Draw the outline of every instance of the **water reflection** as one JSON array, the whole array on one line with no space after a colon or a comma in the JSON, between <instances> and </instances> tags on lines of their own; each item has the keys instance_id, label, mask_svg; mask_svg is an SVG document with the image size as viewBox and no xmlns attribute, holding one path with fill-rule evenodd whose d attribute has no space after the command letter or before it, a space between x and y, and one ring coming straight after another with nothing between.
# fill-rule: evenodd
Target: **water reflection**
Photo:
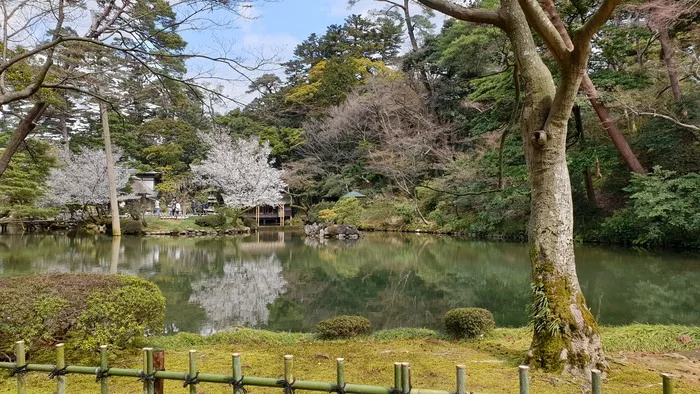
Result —
<instances>
[{"instance_id":1,"label":"water reflection","mask_svg":"<svg viewBox=\"0 0 700 394\"><path fill-rule=\"evenodd\" d=\"M530 272L525 244L471 242L445 237L423 235L369 234L358 242L308 242L300 234L264 233L238 238L123 238L120 242L103 237L72 237L60 235L0 236L0 275L6 276L45 272L118 272L147 278L159 286L166 298L167 331L211 333L237 324L278 330L309 331L320 320L338 314L361 314L368 317L377 329L403 326L439 327L440 316L448 309L463 306L485 307L493 312L500 326L520 326L527 322L525 307L528 301ZM700 258L697 254L647 253L632 250L579 247L577 251L578 275L590 308L603 324L615 325L635 322L700 325L700 287Z\"/></svg>"}]
</instances>

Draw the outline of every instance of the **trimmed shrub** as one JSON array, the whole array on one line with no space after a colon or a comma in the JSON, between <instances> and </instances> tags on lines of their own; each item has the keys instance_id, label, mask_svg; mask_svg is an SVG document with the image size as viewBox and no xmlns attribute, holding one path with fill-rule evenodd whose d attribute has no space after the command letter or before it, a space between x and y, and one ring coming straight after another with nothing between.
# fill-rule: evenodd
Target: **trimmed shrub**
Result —
<instances>
[{"instance_id":1,"label":"trimmed shrub","mask_svg":"<svg viewBox=\"0 0 700 394\"><path fill-rule=\"evenodd\" d=\"M495 322L492 314L488 310L480 308L460 308L454 309L447 312L444 317L444 323L447 333L451 336L458 339L469 338L475 338L487 334L495 328Z\"/></svg>"},{"instance_id":2,"label":"trimmed shrub","mask_svg":"<svg viewBox=\"0 0 700 394\"><path fill-rule=\"evenodd\" d=\"M372 331L372 327L370 321L364 317L351 315L340 315L322 321L317 324L316 330L322 338L327 339L350 338L360 335L368 334Z\"/></svg>"},{"instance_id":3,"label":"trimmed shrub","mask_svg":"<svg viewBox=\"0 0 700 394\"><path fill-rule=\"evenodd\" d=\"M165 299L156 285L143 279L119 275L73 273L0 278L0 286L4 293L0 300L0 353L11 354L15 340L24 340L36 351L63 341L70 346L94 351L98 345L105 344L120 348L129 345L134 338L150 333L158 333L162 331L165 312Z\"/></svg>"},{"instance_id":4,"label":"trimmed shrub","mask_svg":"<svg viewBox=\"0 0 700 394\"><path fill-rule=\"evenodd\" d=\"M216 214L214 215L208 215L199 217L195 219L195 224L201 227L220 227L225 225L227 221L226 216L222 214Z\"/></svg>"},{"instance_id":5,"label":"trimmed shrub","mask_svg":"<svg viewBox=\"0 0 700 394\"><path fill-rule=\"evenodd\" d=\"M249 228L252 230L254 230L258 228L258 225L256 219L251 217L243 217L242 222L244 226Z\"/></svg>"},{"instance_id":6,"label":"trimmed shrub","mask_svg":"<svg viewBox=\"0 0 700 394\"><path fill-rule=\"evenodd\" d=\"M122 234L127 235L141 235L143 232L143 226L141 221L137 220L130 219L126 219L121 222L121 228Z\"/></svg>"}]
</instances>

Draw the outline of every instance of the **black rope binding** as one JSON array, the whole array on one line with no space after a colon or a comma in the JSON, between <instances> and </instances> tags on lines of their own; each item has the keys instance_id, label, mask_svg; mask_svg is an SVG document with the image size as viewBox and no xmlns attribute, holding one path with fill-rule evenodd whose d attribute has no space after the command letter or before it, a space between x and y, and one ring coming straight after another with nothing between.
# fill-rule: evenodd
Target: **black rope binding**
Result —
<instances>
[{"instance_id":1,"label":"black rope binding","mask_svg":"<svg viewBox=\"0 0 700 394\"><path fill-rule=\"evenodd\" d=\"M100 367L96 368L96 378L95 382L99 382L102 379L106 378L110 376L109 373L110 368L109 367L104 370L103 371Z\"/></svg>"},{"instance_id":2,"label":"black rope binding","mask_svg":"<svg viewBox=\"0 0 700 394\"><path fill-rule=\"evenodd\" d=\"M155 377L155 372L151 373L152 374L147 374L142 370L139 371L139 376L138 380L142 382L155 382L156 378Z\"/></svg>"},{"instance_id":3,"label":"black rope binding","mask_svg":"<svg viewBox=\"0 0 700 394\"><path fill-rule=\"evenodd\" d=\"M67 366L63 366L65 367L59 369L56 367L49 373L48 377L49 379L53 379L58 376L62 376L67 374Z\"/></svg>"},{"instance_id":4,"label":"black rope binding","mask_svg":"<svg viewBox=\"0 0 700 394\"><path fill-rule=\"evenodd\" d=\"M283 393L286 394L294 394L295 390L292 385L293 385L296 379L295 379L291 382L286 381L288 380L283 379L282 380L278 380L277 383L279 385L283 388Z\"/></svg>"},{"instance_id":5,"label":"black rope binding","mask_svg":"<svg viewBox=\"0 0 700 394\"><path fill-rule=\"evenodd\" d=\"M16 375L24 376L25 375L29 372L27 368L28 364L25 364L21 366L15 366L10 372L9 376L12 377Z\"/></svg>"},{"instance_id":6,"label":"black rope binding","mask_svg":"<svg viewBox=\"0 0 700 394\"><path fill-rule=\"evenodd\" d=\"M229 383L234 389L237 393L247 394L247 390L244 386L243 382L243 378L242 376L239 380L231 379Z\"/></svg>"},{"instance_id":7,"label":"black rope binding","mask_svg":"<svg viewBox=\"0 0 700 394\"><path fill-rule=\"evenodd\" d=\"M392 394L403 394L403 391L401 389L397 388L392 388L391 393Z\"/></svg>"},{"instance_id":8,"label":"black rope binding","mask_svg":"<svg viewBox=\"0 0 700 394\"><path fill-rule=\"evenodd\" d=\"M184 382L183 387L184 388L188 387L190 385L195 385L199 383L198 377L199 373L197 371L194 377L190 377L189 373L186 373Z\"/></svg>"},{"instance_id":9,"label":"black rope binding","mask_svg":"<svg viewBox=\"0 0 700 394\"><path fill-rule=\"evenodd\" d=\"M344 383L343 386L337 386L334 388L329 390L328 393L335 393L342 394L346 394L346 387L347 383Z\"/></svg>"}]
</instances>

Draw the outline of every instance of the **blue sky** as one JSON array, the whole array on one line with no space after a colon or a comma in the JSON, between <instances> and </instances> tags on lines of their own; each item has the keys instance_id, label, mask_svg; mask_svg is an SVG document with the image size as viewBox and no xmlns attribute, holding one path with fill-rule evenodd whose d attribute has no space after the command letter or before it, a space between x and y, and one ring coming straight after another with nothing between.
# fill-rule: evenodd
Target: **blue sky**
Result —
<instances>
[{"instance_id":1,"label":"blue sky","mask_svg":"<svg viewBox=\"0 0 700 394\"><path fill-rule=\"evenodd\" d=\"M256 1L254 7L244 10L251 19L238 19L225 28L212 29L198 32L186 32L182 34L189 44L189 51L212 54L220 54L223 50L229 58L234 55L247 59L247 64L253 63L256 57L270 58L274 55L279 61L283 62L292 58L294 47L306 38L312 33L323 34L327 26L333 24L342 24L344 19L351 14L366 14L370 9L382 7L383 4L370 0L361 0L350 10L347 6L347 0L276 0L265 2ZM192 60L187 64L191 75L212 73L223 79L213 79L211 83L223 85L226 94L244 102L249 101L254 97L245 93L248 83L232 70L219 66L212 70L211 64L202 64ZM267 64L263 70L257 73L246 73L252 77L263 72L273 72L283 76L279 65ZM216 17L222 20L231 20L231 14L218 13ZM224 107L233 108L234 104L229 103Z\"/></svg>"}]
</instances>

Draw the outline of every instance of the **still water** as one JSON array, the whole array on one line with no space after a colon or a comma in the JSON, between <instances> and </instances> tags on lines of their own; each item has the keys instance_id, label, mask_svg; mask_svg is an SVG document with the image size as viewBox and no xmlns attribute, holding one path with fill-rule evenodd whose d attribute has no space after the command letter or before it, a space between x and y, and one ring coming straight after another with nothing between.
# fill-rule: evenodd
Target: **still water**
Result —
<instances>
[{"instance_id":1,"label":"still water","mask_svg":"<svg viewBox=\"0 0 700 394\"><path fill-rule=\"evenodd\" d=\"M359 314L369 318L376 329L398 327L439 327L441 314L452 308L466 306L484 307L492 311L499 326L520 326L526 324L530 269L525 244L475 242L440 236L404 234L367 234L357 242L330 241L324 245L309 241L299 233L264 232L246 237L206 238L125 238L115 242L105 237L70 237L63 235L0 236L0 277L52 272L114 272L146 278L159 286L167 300L166 320L169 332L185 331L207 334L238 325L278 330L309 331L321 320L337 314ZM591 310L603 325L617 325L635 322L670 324L700 325L700 255L692 253L656 252L581 246L576 250L579 279Z\"/></svg>"}]
</instances>

